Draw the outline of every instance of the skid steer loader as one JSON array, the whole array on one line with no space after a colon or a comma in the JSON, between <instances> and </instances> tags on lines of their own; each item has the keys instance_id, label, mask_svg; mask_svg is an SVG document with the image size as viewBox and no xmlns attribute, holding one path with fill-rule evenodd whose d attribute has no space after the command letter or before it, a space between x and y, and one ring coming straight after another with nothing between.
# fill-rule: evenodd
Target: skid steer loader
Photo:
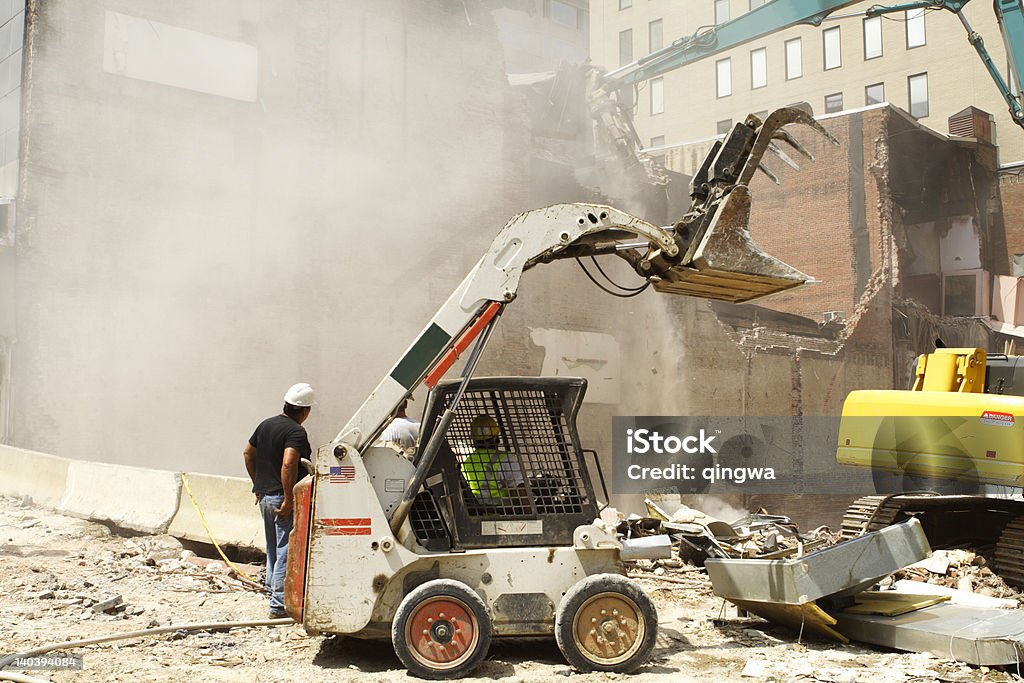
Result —
<instances>
[{"instance_id":1,"label":"skid steer loader","mask_svg":"<svg viewBox=\"0 0 1024 683\"><path fill-rule=\"evenodd\" d=\"M290 542L285 590L287 611L310 632L391 639L402 663L416 676L443 680L467 675L486 655L492 636L554 636L567 661L580 671L629 672L646 662L654 646L658 619L649 597L624 576L621 539L593 522L600 509L593 475L604 485L595 453L583 449L575 422L587 384L575 378L471 378L501 310L515 300L521 275L536 265L560 259L614 254L623 258L657 291L738 302L747 301L802 285L809 277L759 250L748 235L749 179L778 140L804 151L783 126L799 122L832 137L803 111L782 108L763 121L751 116L712 150L693 183L691 210L673 227L659 227L605 205L564 204L522 213L507 222L484 255L332 442L317 450L312 476L295 486L295 523ZM395 407L422 383L430 388L420 443L412 460L376 443ZM443 375L468 351L460 378L445 380Z\"/></svg>"}]
</instances>

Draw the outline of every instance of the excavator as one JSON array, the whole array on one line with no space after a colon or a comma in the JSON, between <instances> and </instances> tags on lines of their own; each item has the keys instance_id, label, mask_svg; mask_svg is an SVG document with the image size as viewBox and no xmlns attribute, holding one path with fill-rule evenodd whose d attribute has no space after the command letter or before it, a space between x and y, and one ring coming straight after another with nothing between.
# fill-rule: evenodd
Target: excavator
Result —
<instances>
[{"instance_id":1,"label":"excavator","mask_svg":"<svg viewBox=\"0 0 1024 683\"><path fill-rule=\"evenodd\" d=\"M1024 484L1024 389L1021 379L1024 363L1020 357L990 354L979 348L939 348L918 358L912 386L906 390L863 390L850 392L844 403L838 436L837 461L843 465L872 471L877 488L889 488L893 493L861 497L848 508L842 522L842 537L851 538L914 517L919 519L933 548L967 547L991 556L994 571L1010 585L1024 586L1024 500L1006 495L992 495L989 486L1019 490Z\"/></svg>"},{"instance_id":2,"label":"excavator","mask_svg":"<svg viewBox=\"0 0 1024 683\"><path fill-rule=\"evenodd\" d=\"M398 657L412 674L432 680L466 676L486 655L492 636L553 636L568 662L581 671L631 672L649 660L657 632L657 616L651 600L626 576L621 555L630 542L596 521L600 511L597 482L605 484L595 452L583 449L575 422L587 385L580 377L473 377L475 368L503 310L515 302L523 275L538 266L560 260L619 256L656 292L744 303L803 285L811 278L759 249L749 234L750 180L772 145L794 143L786 127L800 124L832 138L811 116L798 109L780 109L761 120L751 115L705 161L687 213L672 226L661 227L606 205L561 204L516 215L498 232L490 247L332 441L318 449L308 477L294 487L295 522L289 545L285 597L286 611L310 633L346 634L358 638L390 638ZM422 384L429 388L420 441L412 460L377 442L397 406ZM457 378L444 377L462 359ZM645 557L641 548L629 556Z\"/></svg>"},{"instance_id":3,"label":"excavator","mask_svg":"<svg viewBox=\"0 0 1024 683\"><path fill-rule=\"evenodd\" d=\"M883 16L906 11L951 12L965 28L966 39L975 50L1009 109L1013 121L1024 128L1020 67L1024 62L1024 15L1021 0L994 0L993 7L1007 56L1008 70L1005 75L997 68L985 45L984 37L971 26L962 10L970 0L915 0L894 5L872 5L863 11L841 15L836 12L862 3L862 0L773 0L730 21L696 30L693 34L681 36L663 48L609 72L590 64L562 64L557 71L539 79L535 74L519 87L525 90L536 143L551 142L541 153L545 164L561 158L562 170L571 172L584 187L598 187L617 202L643 196L647 206L666 207L666 216L672 217L676 198L682 194L676 188L684 178L654 162L634 127L631 114L638 84L773 33L799 25L817 27L827 20L853 16L866 17ZM574 153L566 153L566 140L576 140L579 149Z\"/></svg>"}]
</instances>

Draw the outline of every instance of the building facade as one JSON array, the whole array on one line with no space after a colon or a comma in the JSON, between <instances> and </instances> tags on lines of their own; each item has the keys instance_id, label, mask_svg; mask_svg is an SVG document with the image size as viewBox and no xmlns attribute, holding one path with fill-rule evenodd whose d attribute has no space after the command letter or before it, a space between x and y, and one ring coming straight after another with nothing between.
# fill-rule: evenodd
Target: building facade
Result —
<instances>
[{"instance_id":1,"label":"building facade","mask_svg":"<svg viewBox=\"0 0 1024 683\"><path fill-rule=\"evenodd\" d=\"M994 114L1000 164L1024 160L1024 133L1013 122L1002 97L968 39L962 23L949 11L901 11L868 19L863 12L875 3L863 2L840 10L818 27L799 26L776 32L640 84L635 110L636 126L643 141L652 147L671 146L718 136L750 113L762 113L797 101L809 103L815 115L856 109L885 101L906 111L925 125L946 133L948 118L971 105ZM591 4L591 53L594 62L613 70L672 42L762 7L764 0L594 0ZM1006 75L1007 59L991 3L969 3L962 12L975 31L981 34L996 66ZM673 169L691 173L689 166Z\"/></svg>"}]
</instances>

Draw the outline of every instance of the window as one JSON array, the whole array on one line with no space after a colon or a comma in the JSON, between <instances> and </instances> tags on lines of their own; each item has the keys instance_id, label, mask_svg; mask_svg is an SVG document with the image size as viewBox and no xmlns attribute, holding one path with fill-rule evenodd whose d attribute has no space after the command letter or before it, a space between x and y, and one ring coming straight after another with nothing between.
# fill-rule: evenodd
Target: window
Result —
<instances>
[{"instance_id":1,"label":"window","mask_svg":"<svg viewBox=\"0 0 1024 683\"><path fill-rule=\"evenodd\" d=\"M629 29L619 32L619 66L623 66L629 64L633 61L632 30Z\"/></svg>"},{"instance_id":2,"label":"window","mask_svg":"<svg viewBox=\"0 0 1024 683\"><path fill-rule=\"evenodd\" d=\"M750 54L751 68L751 88L754 89L767 86L767 67L766 48L759 48L761 49L752 50Z\"/></svg>"},{"instance_id":3,"label":"window","mask_svg":"<svg viewBox=\"0 0 1024 683\"><path fill-rule=\"evenodd\" d=\"M658 19L649 23L649 52L653 53L663 47L663 23L661 19Z\"/></svg>"},{"instance_id":4,"label":"window","mask_svg":"<svg viewBox=\"0 0 1024 683\"><path fill-rule=\"evenodd\" d=\"M865 87L865 104L869 106L874 104L878 104L885 101L884 90L884 83L876 83Z\"/></svg>"},{"instance_id":5,"label":"window","mask_svg":"<svg viewBox=\"0 0 1024 683\"><path fill-rule=\"evenodd\" d=\"M763 110L761 111L753 113L757 118L761 120L762 122L766 120L770 112L767 110Z\"/></svg>"},{"instance_id":6,"label":"window","mask_svg":"<svg viewBox=\"0 0 1024 683\"><path fill-rule=\"evenodd\" d=\"M883 56L882 41L882 18L879 16L863 19L864 45L864 59L867 60Z\"/></svg>"},{"instance_id":7,"label":"window","mask_svg":"<svg viewBox=\"0 0 1024 683\"><path fill-rule=\"evenodd\" d=\"M909 102L909 113L916 118L921 118L929 116L928 92L927 73L923 73L908 77Z\"/></svg>"},{"instance_id":8,"label":"window","mask_svg":"<svg viewBox=\"0 0 1024 683\"><path fill-rule=\"evenodd\" d=\"M650 138L650 148L655 149L663 148L665 145L665 136L661 135ZM665 152L658 154L651 154L650 157L657 165L664 167L666 158Z\"/></svg>"},{"instance_id":9,"label":"window","mask_svg":"<svg viewBox=\"0 0 1024 683\"><path fill-rule=\"evenodd\" d=\"M577 8L559 0L551 0L550 5L550 17L552 22L566 27L574 29L578 28L579 23L578 12Z\"/></svg>"},{"instance_id":10,"label":"window","mask_svg":"<svg viewBox=\"0 0 1024 683\"><path fill-rule=\"evenodd\" d=\"M731 95L731 58L727 58L716 61L716 95L720 98Z\"/></svg>"},{"instance_id":11,"label":"window","mask_svg":"<svg viewBox=\"0 0 1024 683\"><path fill-rule=\"evenodd\" d=\"M619 11L632 7L632 0L619 0Z\"/></svg>"},{"instance_id":12,"label":"window","mask_svg":"<svg viewBox=\"0 0 1024 683\"><path fill-rule=\"evenodd\" d=\"M759 8L765 4L766 0L749 0L749 10L753 10Z\"/></svg>"},{"instance_id":13,"label":"window","mask_svg":"<svg viewBox=\"0 0 1024 683\"><path fill-rule=\"evenodd\" d=\"M715 0L714 8L715 12L715 25L730 21L730 0Z\"/></svg>"},{"instance_id":14,"label":"window","mask_svg":"<svg viewBox=\"0 0 1024 683\"><path fill-rule=\"evenodd\" d=\"M664 112L664 82L662 77L650 80L650 111L651 115L660 114Z\"/></svg>"},{"instance_id":15,"label":"window","mask_svg":"<svg viewBox=\"0 0 1024 683\"><path fill-rule=\"evenodd\" d=\"M905 14L906 38L908 49L925 45L926 44L925 25L925 9L919 9L917 10L907 10Z\"/></svg>"},{"instance_id":16,"label":"window","mask_svg":"<svg viewBox=\"0 0 1024 683\"><path fill-rule=\"evenodd\" d=\"M785 42L786 65L786 79L790 80L802 77L802 45L800 37Z\"/></svg>"},{"instance_id":17,"label":"window","mask_svg":"<svg viewBox=\"0 0 1024 683\"><path fill-rule=\"evenodd\" d=\"M841 65L841 52L840 27L834 27L823 31L824 70L839 68Z\"/></svg>"},{"instance_id":18,"label":"window","mask_svg":"<svg viewBox=\"0 0 1024 683\"><path fill-rule=\"evenodd\" d=\"M842 93L834 93L836 94L826 95L824 99L824 105L825 113L840 112L843 108L843 97Z\"/></svg>"},{"instance_id":19,"label":"window","mask_svg":"<svg viewBox=\"0 0 1024 683\"><path fill-rule=\"evenodd\" d=\"M733 123L732 119L725 119L717 122L716 127L716 131L718 135L728 135L731 131L733 127Z\"/></svg>"}]
</instances>

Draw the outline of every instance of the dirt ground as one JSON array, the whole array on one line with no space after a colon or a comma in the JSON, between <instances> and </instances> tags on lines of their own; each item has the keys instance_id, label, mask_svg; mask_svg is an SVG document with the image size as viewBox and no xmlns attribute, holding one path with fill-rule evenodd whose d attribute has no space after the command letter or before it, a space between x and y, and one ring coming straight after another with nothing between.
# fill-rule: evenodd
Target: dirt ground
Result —
<instances>
[{"instance_id":1,"label":"dirt ground","mask_svg":"<svg viewBox=\"0 0 1024 683\"><path fill-rule=\"evenodd\" d=\"M111 534L105 526L49 512L10 498L0 498L0 653L13 653L53 642L175 624L267 618L266 599L226 576L220 562L203 568L181 558L181 549L165 537L123 537ZM495 640L488 658L468 680L538 681L628 681L635 683L690 681L802 681L857 682L1006 681L1023 680L1014 672L972 667L924 655L880 651L861 646L811 641L797 642L797 635L758 619L737 619L735 609L714 598L703 571L691 571L672 584L655 577L639 580L659 608L660 634L653 661L633 675L575 673L564 661L553 641ZM82 648L84 671L24 671L29 675L58 682L177 681L270 682L275 681L413 681L401 667L389 642L362 641L341 637L308 637L298 625L208 633L173 633ZM97 611L117 595L122 601L109 612Z\"/></svg>"}]
</instances>

